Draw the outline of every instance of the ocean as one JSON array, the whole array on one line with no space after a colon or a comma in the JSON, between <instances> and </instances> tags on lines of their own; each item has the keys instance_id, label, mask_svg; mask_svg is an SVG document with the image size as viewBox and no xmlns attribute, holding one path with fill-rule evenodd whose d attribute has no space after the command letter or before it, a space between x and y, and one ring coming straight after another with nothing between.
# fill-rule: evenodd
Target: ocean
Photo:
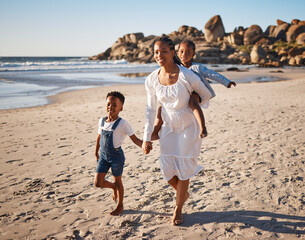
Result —
<instances>
[{"instance_id":1,"label":"ocean","mask_svg":"<svg viewBox=\"0 0 305 240\"><path fill-rule=\"evenodd\" d=\"M157 68L157 64L143 64L129 63L125 60L111 61L91 61L84 57L0 57L0 109L8 109L41 106L49 103L48 97L59 93L69 91L107 85L128 84L143 84L145 80L145 73L149 73Z\"/></svg>"},{"instance_id":2,"label":"ocean","mask_svg":"<svg viewBox=\"0 0 305 240\"><path fill-rule=\"evenodd\" d=\"M124 84L143 84L147 75L159 66L155 63L148 64L130 63L124 60L110 61L96 61L88 60L87 57L0 57L0 109L10 109L39 106L48 104L50 101L48 97L63 92L100 86ZM223 71L229 67L234 67L234 65L212 65L207 64L207 67L217 71ZM267 77L262 77L254 80L255 81L273 81L279 79L271 79ZM256 67L252 65L235 65L238 69ZM245 79L243 82L253 81L252 79Z\"/></svg>"}]
</instances>

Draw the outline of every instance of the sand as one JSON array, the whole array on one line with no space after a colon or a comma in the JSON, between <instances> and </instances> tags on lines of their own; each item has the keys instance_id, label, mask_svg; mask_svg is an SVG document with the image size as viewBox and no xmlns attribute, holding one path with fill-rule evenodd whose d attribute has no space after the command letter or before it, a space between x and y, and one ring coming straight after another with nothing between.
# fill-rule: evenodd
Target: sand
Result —
<instances>
[{"instance_id":1,"label":"sand","mask_svg":"<svg viewBox=\"0 0 305 240\"><path fill-rule=\"evenodd\" d=\"M0 239L305 239L305 147L304 123L305 119L305 69L281 69L283 73L270 73L273 69L253 69L248 72L223 72L229 79L236 79L248 76L276 76L289 80L274 82L239 84L236 88L227 89L219 85L213 85L217 96L211 102L210 107L204 111L209 135L203 142L199 162L205 169L190 181L190 197L184 208L184 223L180 226L171 226L171 220L175 197L174 192L160 174L158 155L158 142L154 142L154 149L150 154L145 156L140 148L132 144L128 138L123 145L126 157L126 164L122 178L125 189L125 210L120 216L114 217L108 214L116 207L111 197L112 191L108 189L100 189L93 186L96 163L94 155L98 119L105 114L105 98L107 91L118 90L126 95L126 103L120 117L125 118L134 128L138 136L142 138L145 120L146 93L143 85L110 86L65 93L52 97L53 103L45 106L31 108L0 111L1 142L0 169ZM112 181L112 176L108 174L108 179Z\"/></svg>"}]
</instances>

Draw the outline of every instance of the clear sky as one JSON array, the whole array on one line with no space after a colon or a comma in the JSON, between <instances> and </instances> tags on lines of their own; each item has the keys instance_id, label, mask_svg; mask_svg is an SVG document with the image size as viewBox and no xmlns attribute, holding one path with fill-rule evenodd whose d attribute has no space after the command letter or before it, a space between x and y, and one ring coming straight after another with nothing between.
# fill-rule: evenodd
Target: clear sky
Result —
<instances>
[{"instance_id":1,"label":"clear sky","mask_svg":"<svg viewBox=\"0 0 305 240\"><path fill-rule=\"evenodd\" d=\"M92 56L104 51L109 47L120 37L128 33L143 32L145 36L166 34L176 30L182 25L192 26L202 30L207 21L216 14L221 16L226 32L231 32L238 26L248 27L253 24L258 24L264 30L270 25L276 25L277 18L289 22L293 19L305 20L305 0L203 0L178 0L174 1L166 0L156 0L152 1L142 0L0 0L0 56Z\"/></svg>"}]
</instances>

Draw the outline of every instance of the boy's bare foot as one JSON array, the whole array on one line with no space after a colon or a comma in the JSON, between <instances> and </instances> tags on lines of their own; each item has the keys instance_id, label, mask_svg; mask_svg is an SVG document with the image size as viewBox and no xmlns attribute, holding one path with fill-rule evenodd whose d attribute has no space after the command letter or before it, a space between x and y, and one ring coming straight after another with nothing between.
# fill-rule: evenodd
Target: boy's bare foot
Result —
<instances>
[{"instance_id":1,"label":"boy's bare foot","mask_svg":"<svg viewBox=\"0 0 305 240\"><path fill-rule=\"evenodd\" d=\"M177 206L176 205L174 212L173 219L172 223L174 227L175 226L182 224L183 222L182 212L177 210Z\"/></svg>"},{"instance_id":2,"label":"boy's bare foot","mask_svg":"<svg viewBox=\"0 0 305 240\"><path fill-rule=\"evenodd\" d=\"M114 210L109 214L113 216L118 216L119 215L123 212L124 208L123 205L119 204L118 204L115 210Z\"/></svg>"},{"instance_id":3,"label":"boy's bare foot","mask_svg":"<svg viewBox=\"0 0 305 240\"><path fill-rule=\"evenodd\" d=\"M116 184L115 185L115 189L113 189L114 193L113 192L112 198L114 202L117 202L118 194L118 188Z\"/></svg>"},{"instance_id":4,"label":"boy's bare foot","mask_svg":"<svg viewBox=\"0 0 305 240\"><path fill-rule=\"evenodd\" d=\"M204 128L202 130L201 128L200 138L202 138L207 137L208 133L207 134L207 130L208 129Z\"/></svg>"}]
</instances>

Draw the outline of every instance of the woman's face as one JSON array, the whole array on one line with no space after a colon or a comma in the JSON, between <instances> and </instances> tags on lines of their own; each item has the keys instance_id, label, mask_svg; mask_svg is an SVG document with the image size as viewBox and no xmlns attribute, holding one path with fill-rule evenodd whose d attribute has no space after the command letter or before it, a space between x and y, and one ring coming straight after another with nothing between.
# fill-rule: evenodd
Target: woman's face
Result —
<instances>
[{"instance_id":1,"label":"woman's face","mask_svg":"<svg viewBox=\"0 0 305 240\"><path fill-rule=\"evenodd\" d=\"M182 43L182 45L181 43L178 51L178 54L177 54L180 59L184 65L187 63L191 62L194 55L195 54L193 48L191 47L186 43Z\"/></svg>"},{"instance_id":2,"label":"woman's face","mask_svg":"<svg viewBox=\"0 0 305 240\"><path fill-rule=\"evenodd\" d=\"M166 43L159 41L155 43L154 48L154 57L159 66L164 66L168 64L172 64L173 63L173 59L175 52L174 50L171 50L167 43Z\"/></svg>"}]
</instances>

